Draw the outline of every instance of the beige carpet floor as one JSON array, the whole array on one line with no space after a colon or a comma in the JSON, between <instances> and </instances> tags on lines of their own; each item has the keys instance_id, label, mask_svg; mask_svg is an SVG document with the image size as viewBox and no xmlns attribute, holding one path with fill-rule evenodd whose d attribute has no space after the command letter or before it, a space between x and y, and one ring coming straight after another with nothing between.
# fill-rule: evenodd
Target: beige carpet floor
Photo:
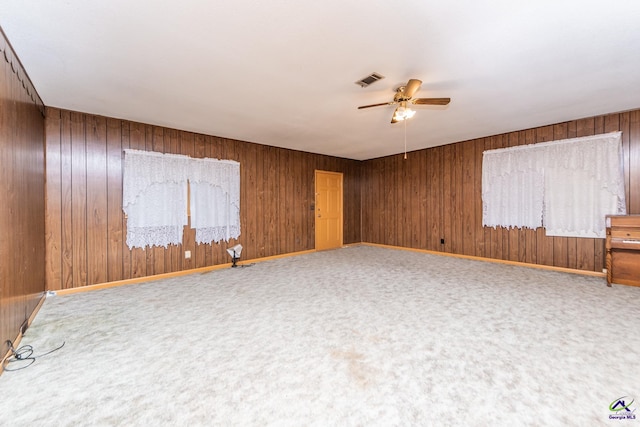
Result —
<instances>
[{"instance_id":1,"label":"beige carpet floor","mask_svg":"<svg viewBox=\"0 0 640 427\"><path fill-rule=\"evenodd\" d=\"M607 289L605 279L368 246L358 246L258 263L248 268L229 269L66 296L48 297L21 344L33 345L36 355L66 343L62 349L37 359L30 367L0 376L0 425L71 426L198 426L221 425L399 426L418 425L441 426L553 426L640 425L640 420L612 420L610 406L616 398L637 399L630 409L640 406L640 288L615 285Z\"/></svg>"}]
</instances>

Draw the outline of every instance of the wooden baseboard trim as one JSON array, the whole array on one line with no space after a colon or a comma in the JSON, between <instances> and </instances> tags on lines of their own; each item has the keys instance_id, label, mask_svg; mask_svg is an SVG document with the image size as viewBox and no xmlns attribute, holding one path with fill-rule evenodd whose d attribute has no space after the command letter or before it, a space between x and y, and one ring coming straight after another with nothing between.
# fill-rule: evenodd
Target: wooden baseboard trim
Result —
<instances>
[{"instance_id":1,"label":"wooden baseboard trim","mask_svg":"<svg viewBox=\"0 0 640 427\"><path fill-rule=\"evenodd\" d=\"M203 273L232 267L230 263L216 265L174 272L123 280L102 283L73 288L51 291L56 295L62 296L91 291L104 289L126 285L153 281L163 279L183 276L191 274ZM315 250L306 250L302 251L277 255L253 259L251 260L239 261L237 265L248 265L254 263L300 255L315 252Z\"/></svg>"},{"instance_id":2,"label":"wooden baseboard trim","mask_svg":"<svg viewBox=\"0 0 640 427\"><path fill-rule=\"evenodd\" d=\"M45 294L41 292L41 296L36 306L32 312L27 320L27 329L32 323L43 304L45 300ZM4 368L7 360L12 354L9 349L3 357L0 363L0 376L4 372ZM17 336L12 342L14 349L17 349L23 337L22 331L19 331Z\"/></svg>"},{"instance_id":3,"label":"wooden baseboard trim","mask_svg":"<svg viewBox=\"0 0 640 427\"><path fill-rule=\"evenodd\" d=\"M28 319L28 325L29 327L32 323L43 304L46 298L45 299L46 294L43 292L41 295L40 299Z\"/></svg>"},{"instance_id":4,"label":"wooden baseboard trim","mask_svg":"<svg viewBox=\"0 0 640 427\"><path fill-rule=\"evenodd\" d=\"M458 254L448 253L422 249L410 248L371 243L363 242L363 245L410 251L415 252L444 256L480 261L533 268L575 274L605 278L607 274L598 272L583 270L560 267L536 264L527 263L515 261L497 259Z\"/></svg>"}]
</instances>

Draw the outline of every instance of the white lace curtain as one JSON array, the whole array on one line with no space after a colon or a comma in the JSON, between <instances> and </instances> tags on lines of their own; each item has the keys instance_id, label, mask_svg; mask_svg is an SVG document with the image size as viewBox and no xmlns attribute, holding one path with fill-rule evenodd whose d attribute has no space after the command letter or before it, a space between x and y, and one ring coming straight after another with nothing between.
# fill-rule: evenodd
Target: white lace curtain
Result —
<instances>
[{"instance_id":1,"label":"white lace curtain","mask_svg":"<svg viewBox=\"0 0 640 427\"><path fill-rule=\"evenodd\" d=\"M225 161L210 159L203 159L194 163L190 175L190 181L191 197L190 201L191 225L196 231L196 242L203 243L217 242L240 236L239 204L240 196L239 163L234 161Z\"/></svg>"},{"instance_id":2,"label":"white lace curtain","mask_svg":"<svg viewBox=\"0 0 640 427\"><path fill-rule=\"evenodd\" d=\"M127 217L127 243L128 247L165 246L182 243L183 227L188 224L187 209L187 181L191 182L191 199L192 227L196 229L196 239L198 243L206 243L240 237L239 204L240 196L239 191L240 185L239 162L210 159L193 159L185 156L126 149L125 154L123 184L123 209Z\"/></svg>"},{"instance_id":3,"label":"white lace curtain","mask_svg":"<svg viewBox=\"0 0 640 427\"><path fill-rule=\"evenodd\" d=\"M485 151L483 155L482 184L483 226L524 227L533 229L544 226L547 235L605 238L605 214L626 214L621 132L607 134Z\"/></svg>"}]
</instances>

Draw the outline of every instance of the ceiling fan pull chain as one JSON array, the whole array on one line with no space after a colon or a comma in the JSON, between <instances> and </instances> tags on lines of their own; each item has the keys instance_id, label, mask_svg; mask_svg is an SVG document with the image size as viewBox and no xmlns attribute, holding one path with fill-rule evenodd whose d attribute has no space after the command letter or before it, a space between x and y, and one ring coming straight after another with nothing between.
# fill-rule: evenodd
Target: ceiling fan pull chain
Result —
<instances>
[{"instance_id":1,"label":"ceiling fan pull chain","mask_svg":"<svg viewBox=\"0 0 640 427\"><path fill-rule=\"evenodd\" d=\"M406 134L407 120L404 120L404 158L406 161L407 157L407 141Z\"/></svg>"}]
</instances>

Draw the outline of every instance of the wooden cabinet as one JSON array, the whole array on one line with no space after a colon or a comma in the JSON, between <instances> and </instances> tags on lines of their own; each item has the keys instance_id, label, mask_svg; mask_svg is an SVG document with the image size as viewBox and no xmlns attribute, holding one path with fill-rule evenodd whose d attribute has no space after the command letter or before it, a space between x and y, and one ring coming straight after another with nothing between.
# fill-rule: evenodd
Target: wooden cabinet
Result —
<instances>
[{"instance_id":1,"label":"wooden cabinet","mask_svg":"<svg viewBox=\"0 0 640 427\"><path fill-rule=\"evenodd\" d=\"M640 215L633 215L621 216L611 215L606 217L606 257L607 279L608 287L611 283L640 286Z\"/></svg>"}]
</instances>

